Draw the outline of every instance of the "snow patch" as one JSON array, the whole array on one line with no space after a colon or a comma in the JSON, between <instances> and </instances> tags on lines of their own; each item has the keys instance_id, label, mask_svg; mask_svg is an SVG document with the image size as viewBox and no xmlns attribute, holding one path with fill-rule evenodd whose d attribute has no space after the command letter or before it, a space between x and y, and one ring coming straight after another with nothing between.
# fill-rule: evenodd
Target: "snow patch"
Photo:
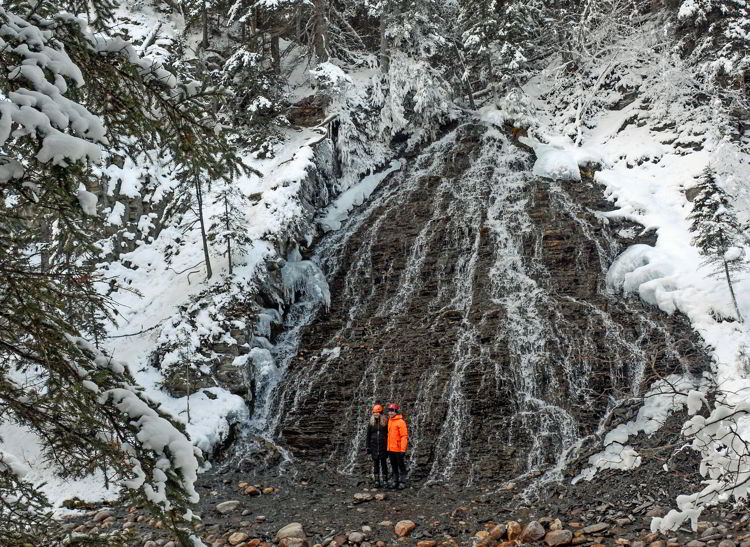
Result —
<instances>
[{"instance_id":1,"label":"snow patch","mask_svg":"<svg viewBox=\"0 0 750 547\"><path fill-rule=\"evenodd\" d=\"M638 244L630 247L618 257L611 266L607 274L606 281L607 287L613 292L638 293L643 300L657 307L670 314L677 309L671 294L676 288L671 276L675 272L670 258L663 252L648 245Z\"/></svg>"},{"instance_id":2,"label":"snow patch","mask_svg":"<svg viewBox=\"0 0 750 547\"><path fill-rule=\"evenodd\" d=\"M81 185L78 190L77 195L78 200L85 214L91 216L97 216L97 205L98 199L96 195L92 193L87 191L83 185Z\"/></svg>"},{"instance_id":3,"label":"snow patch","mask_svg":"<svg viewBox=\"0 0 750 547\"><path fill-rule=\"evenodd\" d=\"M597 163L601 162L601 156L590 149L577 147L569 137L560 136L547 137L548 143L543 143L531 137L520 137L519 141L531 147L537 158L532 170L535 175L554 180L560 180L581 181L581 175L579 167L591 163Z\"/></svg>"}]
</instances>

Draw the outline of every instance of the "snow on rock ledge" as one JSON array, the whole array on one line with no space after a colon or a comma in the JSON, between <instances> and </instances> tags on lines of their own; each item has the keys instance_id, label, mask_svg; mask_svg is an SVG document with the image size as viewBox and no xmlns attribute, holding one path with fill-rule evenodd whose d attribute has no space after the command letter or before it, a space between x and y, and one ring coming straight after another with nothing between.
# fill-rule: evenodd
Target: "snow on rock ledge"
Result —
<instances>
[{"instance_id":1,"label":"snow on rock ledge","mask_svg":"<svg viewBox=\"0 0 750 547\"><path fill-rule=\"evenodd\" d=\"M674 266L667 255L656 248L643 244L638 244L630 247L617 257L607 273L606 283L609 290L614 292L637 293L645 302L657 306L662 310L671 315L677 308L672 294L677 288L673 280Z\"/></svg>"},{"instance_id":2,"label":"snow on rock ledge","mask_svg":"<svg viewBox=\"0 0 750 547\"><path fill-rule=\"evenodd\" d=\"M569 137L559 136L554 136L545 138L549 143L543 143L531 137L520 137L519 141L531 147L537 158L532 171L534 175L556 180L582 181L579 166L591 163L600 163L601 157L584 148L577 147Z\"/></svg>"}]
</instances>

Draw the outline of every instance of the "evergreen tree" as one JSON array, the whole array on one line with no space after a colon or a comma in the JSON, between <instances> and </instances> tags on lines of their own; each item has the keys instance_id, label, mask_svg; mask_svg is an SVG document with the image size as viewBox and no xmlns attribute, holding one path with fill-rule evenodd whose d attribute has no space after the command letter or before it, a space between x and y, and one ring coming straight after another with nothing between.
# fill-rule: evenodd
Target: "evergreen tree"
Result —
<instances>
[{"instance_id":1,"label":"evergreen tree","mask_svg":"<svg viewBox=\"0 0 750 547\"><path fill-rule=\"evenodd\" d=\"M221 104L219 115L229 124L239 129L244 129L251 148L258 155L264 156L271 153L270 143L274 138L273 121L281 111L282 95L282 86L280 77L275 72L269 60L260 53L253 51L249 45L241 45L225 63L218 84L226 93L226 98Z\"/></svg>"},{"instance_id":2,"label":"evergreen tree","mask_svg":"<svg viewBox=\"0 0 750 547\"><path fill-rule=\"evenodd\" d=\"M271 57L277 73L280 69L280 38L306 47L310 58L314 58L319 62L326 62L331 54L329 39L329 30L332 7L328 0L262 0L258 1L246 0L236 0L229 12L231 21L239 23L243 28L242 33L248 43L252 42L255 51Z\"/></svg>"},{"instance_id":3,"label":"evergreen tree","mask_svg":"<svg viewBox=\"0 0 750 547\"><path fill-rule=\"evenodd\" d=\"M219 212L213 217L211 226L209 227L210 239L222 247L222 255L226 256L228 261L229 275L233 273L234 257L244 255L247 247L252 241L246 231L247 221L243 209L247 204L247 200L236 185L226 182L221 187L215 194L214 204Z\"/></svg>"},{"instance_id":4,"label":"evergreen tree","mask_svg":"<svg viewBox=\"0 0 750 547\"><path fill-rule=\"evenodd\" d=\"M95 334L95 323L109 314L109 305L97 289L93 266L100 251L95 244L98 217L96 192L101 182L93 163L106 164L117 154L134 156L151 150L169 159L177 178L189 186L196 172L211 180L232 177L242 166L228 147L211 114L211 91L185 75L178 78L164 67L140 56L128 42L107 36L113 4L107 1L9 1L0 6L0 149L0 276L0 417L37 432L47 461L64 476L76 478L100 469L108 480L125 485L135 501L149 507L185 546L190 542L182 523L192 522L190 507L199 498L193 486L200 458L183 430L136 387L126 365L102 354L80 336ZM47 500L24 478L23 468L0 450L0 543L12 545L53 537L54 522L46 519ZM70 13L90 13L98 34Z\"/></svg>"},{"instance_id":5,"label":"evergreen tree","mask_svg":"<svg viewBox=\"0 0 750 547\"><path fill-rule=\"evenodd\" d=\"M456 56L455 37L450 30L457 14L453 4L432 0L380 0L369 3L370 15L379 18L381 34L380 55L383 77L381 121L381 131L392 136L402 131L411 134L410 144L416 144L432 137L437 129L456 115L457 110L453 104L454 84L460 85L453 77L460 74L460 67L456 67Z\"/></svg>"},{"instance_id":6,"label":"evergreen tree","mask_svg":"<svg viewBox=\"0 0 750 547\"><path fill-rule=\"evenodd\" d=\"M545 2L541 0L521 1L483 0L461 0L459 19L462 46L471 60L472 87L475 91L487 85L506 87L511 84L523 84L528 76L529 59L533 56L533 49L541 39L549 39L540 28L545 11Z\"/></svg>"},{"instance_id":7,"label":"evergreen tree","mask_svg":"<svg viewBox=\"0 0 750 547\"><path fill-rule=\"evenodd\" d=\"M712 169L708 166L702 173L699 185L700 191L693 203L693 210L688 217L691 222L691 230L694 234L693 242L705 258L705 263L713 268L715 275L724 275L727 283L738 320L743 321L736 299L732 283L731 274L744 270L745 264L741 250L742 233L740 224L732 208L731 197L718 185Z\"/></svg>"}]
</instances>

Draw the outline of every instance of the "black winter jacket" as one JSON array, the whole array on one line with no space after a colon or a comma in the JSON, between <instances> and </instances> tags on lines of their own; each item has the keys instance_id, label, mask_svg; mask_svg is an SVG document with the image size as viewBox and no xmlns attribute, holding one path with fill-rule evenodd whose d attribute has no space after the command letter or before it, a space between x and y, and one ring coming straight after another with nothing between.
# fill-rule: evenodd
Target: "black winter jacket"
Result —
<instances>
[{"instance_id":1,"label":"black winter jacket","mask_svg":"<svg viewBox=\"0 0 750 547\"><path fill-rule=\"evenodd\" d=\"M387 451L387 418L381 415L380 417L371 416L367 431L366 445L367 451L373 458L379 458L386 457Z\"/></svg>"}]
</instances>

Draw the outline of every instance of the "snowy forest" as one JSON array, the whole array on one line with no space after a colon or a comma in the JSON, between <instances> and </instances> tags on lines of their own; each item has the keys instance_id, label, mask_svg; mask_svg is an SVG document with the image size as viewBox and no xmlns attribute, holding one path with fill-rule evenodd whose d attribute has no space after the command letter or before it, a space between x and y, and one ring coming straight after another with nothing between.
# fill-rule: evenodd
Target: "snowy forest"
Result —
<instances>
[{"instance_id":1,"label":"snowy forest","mask_svg":"<svg viewBox=\"0 0 750 547\"><path fill-rule=\"evenodd\" d=\"M408 503L417 503L435 488L454 487L472 500L486 490L509 507L577 496L593 507L603 503L593 485L626 484L632 500L659 495L665 510L649 515L644 545L681 534L678 545L709 529L705 515L743 514L750 480L750 3L738 0L2 0L0 12L0 545L259 545L287 522L260 519L221 540L212 497L242 479L244 518L280 490L252 486L287 481L325 495L310 477L325 476L343 491L370 473L363 431L373 403L400 402L410 426ZM102 509L132 513L131 526L79 524ZM576 543L545 523L555 540L502 530L508 542ZM495 545L502 538L451 531L453 544ZM309 544L342 545L332 529L308 534ZM656 473L686 481L657 492ZM343 542L375 545L376 533ZM291 511L292 501L265 510Z\"/></svg>"}]
</instances>

